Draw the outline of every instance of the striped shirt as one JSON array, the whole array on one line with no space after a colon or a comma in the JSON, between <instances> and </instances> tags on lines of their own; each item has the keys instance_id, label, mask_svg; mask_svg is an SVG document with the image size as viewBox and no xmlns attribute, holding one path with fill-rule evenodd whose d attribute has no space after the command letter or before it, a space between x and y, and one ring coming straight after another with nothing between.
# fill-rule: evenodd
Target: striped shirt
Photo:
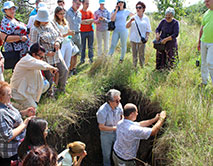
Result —
<instances>
[{"instance_id":1,"label":"striped shirt","mask_svg":"<svg viewBox=\"0 0 213 166\"><path fill-rule=\"evenodd\" d=\"M45 49L46 50L46 54L45 55L50 51L54 51L54 46L55 42L57 42L62 43L63 39L63 38L59 30L56 25L52 22L49 22L46 26L32 27L30 33L30 37L31 45L36 42L40 43ZM45 58L46 62L52 65L53 65L60 62L59 57L58 50L53 57L47 56L45 56Z\"/></svg>"},{"instance_id":2,"label":"striped shirt","mask_svg":"<svg viewBox=\"0 0 213 166\"><path fill-rule=\"evenodd\" d=\"M0 156L3 158L9 158L17 154L17 150L21 140L24 138L25 134L25 130L12 140L13 141L8 142L13 136L13 129L17 128L23 121L21 117L21 115L18 110L14 108L11 104L8 104L7 106L1 103L0 104Z\"/></svg>"}]
</instances>

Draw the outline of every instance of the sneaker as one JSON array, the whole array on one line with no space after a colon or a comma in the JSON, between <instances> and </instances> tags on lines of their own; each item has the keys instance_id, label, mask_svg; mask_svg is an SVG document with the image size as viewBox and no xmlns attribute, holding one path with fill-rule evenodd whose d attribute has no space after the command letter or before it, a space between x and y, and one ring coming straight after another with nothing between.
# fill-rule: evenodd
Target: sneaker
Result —
<instances>
[{"instance_id":1,"label":"sneaker","mask_svg":"<svg viewBox=\"0 0 213 166\"><path fill-rule=\"evenodd\" d=\"M73 68L73 75L76 75L77 73L77 72L76 68Z\"/></svg>"},{"instance_id":2,"label":"sneaker","mask_svg":"<svg viewBox=\"0 0 213 166\"><path fill-rule=\"evenodd\" d=\"M91 65L93 63L93 59L90 59L89 62Z\"/></svg>"},{"instance_id":3,"label":"sneaker","mask_svg":"<svg viewBox=\"0 0 213 166\"><path fill-rule=\"evenodd\" d=\"M74 69L70 70L68 74L68 78L70 78L73 74L73 70Z\"/></svg>"},{"instance_id":4,"label":"sneaker","mask_svg":"<svg viewBox=\"0 0 213 166\"><path fill-rule=\"evenodd\" d=\"M124 62L123 61L121 58L119 61L120 64Z\"/></svg>"},{"instance_id":5,"label":"sneaker","mask_svg":"<svg viewBox=\"0 0 213 166\"><path fill-rule=\"evenodd\" d=\"M79 65L78 63L79 66L85 63L85 61L80 61Z\"/></svg>"}]
</instances>

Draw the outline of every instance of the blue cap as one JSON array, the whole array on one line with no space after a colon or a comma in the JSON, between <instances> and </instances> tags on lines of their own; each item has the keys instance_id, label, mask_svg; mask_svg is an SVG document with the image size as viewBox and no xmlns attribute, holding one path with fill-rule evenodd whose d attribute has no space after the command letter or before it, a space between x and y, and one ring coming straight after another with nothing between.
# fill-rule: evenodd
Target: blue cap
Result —
<instances>
[{"instance_id":1,"label":"blue cap","mask_svg":"<svg viewBox=\"0 0 213 166\"><path fill-rule=\"evenodd\" d=\"M119 2L127 2L124 0L117 0L117 4Z\"/></svg>"},{"instance_id":2,"label":"blue cap","mask_svg":"<svg viewBox=\"0 0 213 166\"><path fill-rule=\"evenodd\" d=\"M15 7L17 11L18 7L16 7L12 1L6 1L6 3L5 1L2 9L1 9L3 13L5 13L4 9L9 9L13 7Z\"/></svg>"},{"instance_id":3,"label":"blue cap","mask_svg":"<svg viewBox=\"0 0 213 166\"><path fill-rule=\"evenodd\" d=\"M99 0L99 4L105 4L105 0Z\"/></svg>"}]
</instances>

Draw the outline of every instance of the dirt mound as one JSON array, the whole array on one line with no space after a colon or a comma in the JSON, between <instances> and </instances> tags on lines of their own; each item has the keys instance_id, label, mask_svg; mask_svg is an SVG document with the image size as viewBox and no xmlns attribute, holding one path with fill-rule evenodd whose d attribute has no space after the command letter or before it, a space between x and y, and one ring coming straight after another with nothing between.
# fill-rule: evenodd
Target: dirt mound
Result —
<instances>
[{"instance_id":1,"label":"dirt mound","mask_svg":"<svg viewBox=\"0 0 213 166\"><path fill-rule=\"evenodd\" d=\"M79 140L83 142L87 145L86 149L88 154L86 158L83 161L82 166L102 166L102 157L100 139L100 135L96 118L96 113L100 105L104 104L104 97L101 97L102 100L98 100L98 103L92 109L86 110L80 115L86 120L80 120L77 125L70 125L70 126L62 138L49 139L48 142L59 151L66 147L60 147L61 144L65 145L70 142L74 141ZM137 105L139 113L137 120L138 121L149 119L155 117L155 115L161 111L161 108L158 102L152 102L144 96L141 92L137 92L130 89L114 87L121 91L121 102L123 106L127 103L133 103ZM139 150L138 154L138 158L145 162L151 164L152 160L152 149L154 137L149 138L151 139L145 141L141 141ZM138 165L142 165L139 162Z\"/></svg>"}]
</instances>

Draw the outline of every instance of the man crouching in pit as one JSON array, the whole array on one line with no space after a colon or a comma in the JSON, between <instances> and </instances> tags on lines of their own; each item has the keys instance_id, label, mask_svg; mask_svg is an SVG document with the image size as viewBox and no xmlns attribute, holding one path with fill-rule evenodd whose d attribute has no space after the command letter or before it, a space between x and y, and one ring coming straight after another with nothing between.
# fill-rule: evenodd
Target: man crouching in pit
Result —
<instances>
[{"instance_id":1,"label":"man crouching in pit","mask_svg":"<svg viewBox=\"0 0 213 166\"><path fill-rule=\"evenodd\" d=\"M103 158L103 166L111 166L111 158L112 148L114 143L116 139L116 126L119 121L123 118L123 110L122 106L120 102L121 99L120 94L121 94L120 91L119 91L115 89L111 89L107 92L106 97L106 101L99 109L96 115L97 115L97 120L99 124L100 133L101 143L102 152Z\"/></svg>"},{"instance_id":2,"label":"man crouching in pit","mask_svg":"<svg viewBox=\"0 0 213 166\"><path fill-rule=\"evenodd\" d=\"M166 113L167 112L163 111L161 113L156 115L156 117L152 119L139 122L133 122L137 119L138 111L136 105L129 103L124 106L124 119L119 122L118 123L116 133L116 140L113 149L113 159L115 166L136 166L135 158L136 158L137 153L139 145L141 139L147 139L151 136L156 135L163 124L166 117ZM146 127L156 122L157 120L157 123L151 128Z\"/></svg>"}]
</instances>

